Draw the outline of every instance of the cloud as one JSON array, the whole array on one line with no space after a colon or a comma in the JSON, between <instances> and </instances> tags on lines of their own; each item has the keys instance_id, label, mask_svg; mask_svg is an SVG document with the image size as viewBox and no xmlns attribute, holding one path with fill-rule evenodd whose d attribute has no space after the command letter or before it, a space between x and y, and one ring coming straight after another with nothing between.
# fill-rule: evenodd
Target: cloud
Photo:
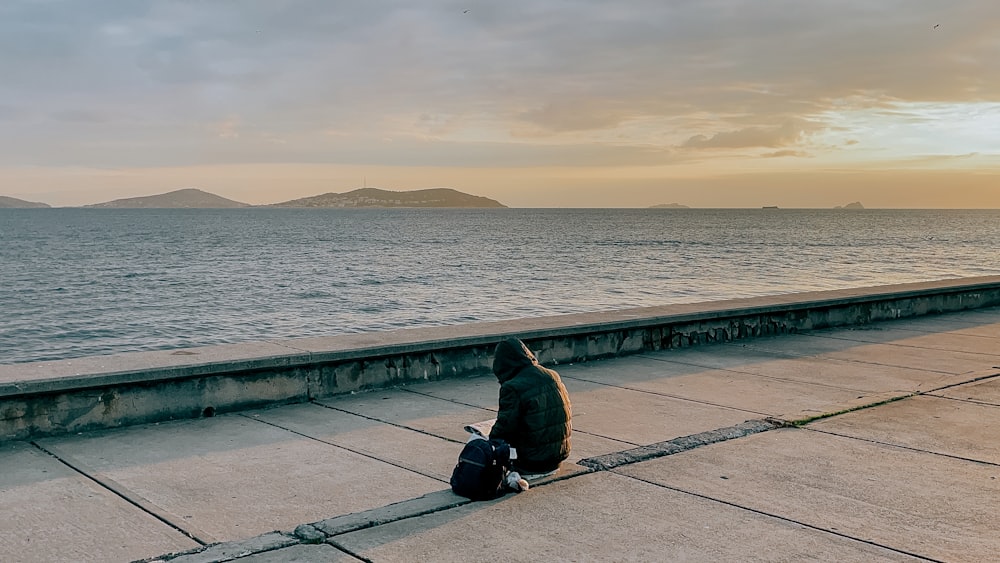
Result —
<instances>
[{"instance_id":1,"label":"cloud","mask_svg":"<svg viewBox=\"0 0 1000 563\"><path fill-rule=\"evenodd\" d=\"M110 117L104 113L81 109L67 109L54 112L51 116L56 121L75 123L105 123L110 121Z\"/></svg>"},{"instance_id":2,"label":"cloud","mask_svg":"<svg viewBox=\"0 0 1000 563\"><path fill-rule=\"evenodd\" d=\"M806 157L811 156L807 153L802 151L790 150L781 150L773 152L767 153L760 155L760 157L767 158L794 157Z\"/></svg>"},{"instance_id":3,"label":"cloud","mask_svg":"<svg viewBox=\"0 0 1000 563\"><path fill-rule=\"evenodd\" d=\"M691 137L680 146L684 148L694 148L698 149L767 147L772 148L791 145L800 141L815 124L788 122L781 126L770 128L750 127L739 130L716 133L710 137L700 134Z\"/></svg>"},{"instance_id":4,"label":"cloud","mask_svg":"<svg viewBox=\"0 0 1000 563\"><path fill-rule=\"evenodd\" d=\"M522 112L517 117L533 126L534 134L539 135L555 132L564 132L614 128L622 123L626 118L626 112L609 106L613 105L596 100L592 101L572 101L568 100L557 103L547 103L542 107ZM531 133L524 129L518 129L522 134L531 136Z\"/></svg>"},{"instance_id":5,"label":"cloud","mask_svg":"<svg viewBox=\"0 0 1000 563\"><path fill-rule=\"evenodd\" d=\"M302 0L227 2L137 2L130 0L54 1L8 0L0 4L0 109L0 119L25 125L0 128L0 148L13 149L2 157L15 163L56 164L74 159L126 164L261 158L312 161L331 154L390 164L423 155L435 163L449 160L443 152L424 146L407 155L378 144L371 139L435 137L440 147L482 162L480 147L490 147L499 161L573 163L607 151L598 161L628 163L674 162L692 157L671 153L671 146L692 149L790 148L808 143L810 136L835 125L828 117L851 107L891 109L896 102L1000 100L1000 3L970 0L945 3L929 0L806 2L795 0L630 1L627 5L595 0L478 2L464 15L468 3L454 0L355 2L344 0ZM219 151L209 140L192 140L192 132L206 133L235 114L240 116L239 142ZM279 152L266 152L275 144L259 141L269 136L284 141ZM104 119L107 127L85 127L86 116ZM539 158L527 158L531 148L544 144L561 147L538 151ZM334 144L323 131L338 131L344 142ZM52 150L54 138L64 150Z\"/></svg>"},{"instance_id":6,"label":"cloud","mask_svg":"<svg viewBox=\"0 0 1000 563\"><path fill-rule=\"evenodd\" d=\"M238 139L240 136L240 132L241 120L237 117L231 117L218 123L211 124L209 129L213 134L219 138L228 139Z\"/></svg>"}]
</instances>

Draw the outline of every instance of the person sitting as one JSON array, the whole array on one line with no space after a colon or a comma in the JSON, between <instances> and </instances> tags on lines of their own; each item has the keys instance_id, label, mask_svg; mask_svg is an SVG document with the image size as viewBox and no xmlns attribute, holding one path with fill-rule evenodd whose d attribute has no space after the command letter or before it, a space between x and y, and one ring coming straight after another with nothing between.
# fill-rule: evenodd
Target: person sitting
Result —
<instances>
[{"instance_id":1,"label":"person sitting","mask_svg":"<svg viewBox=\"0 0 1000 563\"><path fill-rule=\"evenodd\" d=\"M521 340L513 338L499 342L494 353L493 370L500 384L498 414L488 438L505 440L516 452L516 459L512 459L513 471L528 479L540 477L554 472L569 455L571 448L571 406L568 393L557 371L540 366L535 356Z\"/></svg>"}]
</instances>

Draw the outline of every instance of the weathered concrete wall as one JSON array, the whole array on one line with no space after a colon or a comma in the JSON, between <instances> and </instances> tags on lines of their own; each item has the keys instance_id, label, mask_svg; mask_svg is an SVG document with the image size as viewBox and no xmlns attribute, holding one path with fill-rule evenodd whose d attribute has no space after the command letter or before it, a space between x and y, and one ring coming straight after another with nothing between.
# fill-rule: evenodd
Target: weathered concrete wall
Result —
<instances>
[{"instance_id":1,"label":"weathered concrete wall","mask_svg":"<svg viewBox=\"0 0 1000 563\"><path fill-rule=\"evenodd\" d=\"M306 401L315 398L418 381L479 375L490 372L494 345L510 335L524 339L545 364L559 364L736 340L1000 305L1000 277L988 277L626 310L322 338L299 339L0 366L0 440L12 440L164 420L199 417L267 405Z\"/></svg>"}]
</instances>

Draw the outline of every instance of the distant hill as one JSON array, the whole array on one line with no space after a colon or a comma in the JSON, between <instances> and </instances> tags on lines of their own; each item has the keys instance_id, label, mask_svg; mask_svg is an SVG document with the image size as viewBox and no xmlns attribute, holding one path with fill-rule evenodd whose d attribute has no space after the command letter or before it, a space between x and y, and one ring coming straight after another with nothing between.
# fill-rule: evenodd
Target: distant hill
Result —
<instances>
[{"instance_id":1,"label":"distant hill","mask_svg":"<svg viewBox=\"0 0 1000 563\"><path fill-rule=\"evenodd\" d=\"M250 207L250 205L221 197L198 189L188 188L151 196L120 199L102 203L83 206L90 208L237 208Z\"/></svg>"},{"instance_id":2,"label":"distant hill","mask_svg":"<svg viewBox=\"0 0 1000 563\"><path fill-rule=\"evenodd\" d=\"M4 196L0 196L0 208L50 208L50 206L46 204L37 202L32 202Z\"/></svg>"},{"instance_id":3,"label":"distant hill","mask_svg":"<svg viewBox=\"0 0 1000 563\"><path fill-rule=\"evenodd\" d=\"M853 202L843 206L837 206L833 209L865 209L863 205L859 202Z\"/></svg>"},{"instance_id":4,"label":"distant hill","mask_svg":"<svg viewBox=\"0 0 1000 563\"><path fill-rule=\"evenodd\" d=\"M374 188L363 188L343 193L328 193L274 204L270 207L323 208L505 208L506 206L492 199L463 193L449 188L438 188L409 191L391 191Z\"/></svg>"},{"instance_id":5,"label":"distant hill","mask_svg":"<svg viewBox=\"0 0 1000 563\"><path fill-rule=\"evenodd\" d=\"M648 207L651 209L688 209L691 207L676 203L670 203L668 204L659 204Z\"/></svg>"}]
</instances>

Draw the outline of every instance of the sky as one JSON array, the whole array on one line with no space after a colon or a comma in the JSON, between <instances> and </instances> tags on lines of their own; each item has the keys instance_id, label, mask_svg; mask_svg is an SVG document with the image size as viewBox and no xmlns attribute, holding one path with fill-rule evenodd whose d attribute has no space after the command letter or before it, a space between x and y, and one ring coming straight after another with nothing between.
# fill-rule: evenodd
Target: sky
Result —
<instances>
[{"instance_id":1,"label":"sky","mask_svg":"<svg viewBox=\"0 0 1000 563\"><path fill-rule=\"evenodd\" d=\"M246 203L263 204L367 186L399 191L443 187L492 198L512 207L643 207L671 202L694 207L834 207L857 201L870 208L1000 208L1000 2L990 0L351 0L2 0L0 9L0 195L66 207L194 187Z\"/></svg>"}]
</instances>

